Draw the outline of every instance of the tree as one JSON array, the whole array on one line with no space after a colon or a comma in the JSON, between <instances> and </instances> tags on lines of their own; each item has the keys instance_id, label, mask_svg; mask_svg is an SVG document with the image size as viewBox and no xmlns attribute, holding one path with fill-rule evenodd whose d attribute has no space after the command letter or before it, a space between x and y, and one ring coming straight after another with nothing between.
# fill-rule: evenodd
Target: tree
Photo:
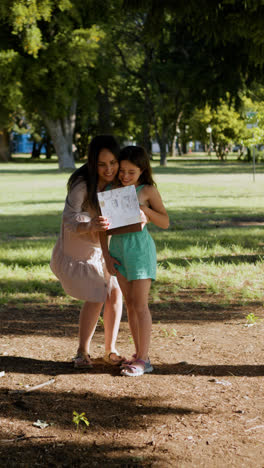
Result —
<instances>
[{"instance_id":1,"label":"tree","mask_svg":"<svg viewBox=\"0 0 264 468\"><path fill-rule=\"evenodd\" d=\"M47 128L58 156L60 169L74 168L74 161L72 151L73 137L75 125L79 83L80 77L87 67L92 66L95 59L95 55L98 48L101 35L100 29L94 26L89 29L78 29L71 18L65 18L65 11L64 15L54 14L54 22L49 23L43 34L47 46L39 52L37 60L33 57L27 57L25 61L25 80L23 89L27 108L39 112Z\"/></svg>"},{"instance_id":2,"label":"tree","mask_svg":"<svg viewBox=\"0 0 264 468\"><path fill-rule=\"evenodd\" d=\"M0 24L5 25L5 33L2 38L1 45L8 48L8 41L11 37L11 43L13 48L19 56L23 72L21 80L21 84L23 91L23 104L26 110L39 113L44 121L50 135L58 156L60 169L74 168L74 162L72 151L73 135L75 124L79 85L82 75L93 66L103 33L99 26L93 25L103 4L106 15L108 2L88 0L84 2L64 0L14 1L9 2L5 1L0 10Z\"/></svg>"},{"instance_id":3,"label":"tree","mask_svg":"<svg viewBox=\"0 0 264 468\"><path fill-rule=\"evenodd\" d=\"M247 95L243 98L243 108L244 118L246 122L247 126L247 132L242 142L242 146L246 146L247 148L246 160L248 161L252 160L251 147L257 145L264 145L264 88L262 84L258 83L254 83L251 89L247 91Z\"/></svg>"},{"instance_id":4,"label":"tree","mask_svg":"<svg viewBox=\"0 0 264 468\"><path fill-rule=\"evenodd\" d=\"M199 3L199 9L195 0L191 0L187 2L165 0L161 3L157 0L123 0L126 10L143 14L148 18L145 25L145 37L150 41L154 38L160 48L165 47L167 52L160 63L160 68L169 61L177 65L173 80L168 85L178 89L187 91L173 128L179 127L179 116L184 119L190 115L190 106L200 106L206 102L212 107L216 107L228 92L231 98L235 98L237 108L240 103L240 92L246 87L250 86L256 77L263 79L262 65L264 60L263 48L264 6L261 2L252 2L236 0L205 0ZM179 73L183 74L184 80L179 80Z\"/></svg>"},{"instance_id":5,"label":"tree","mask_svg":"<svg viewBox=\"0 0 264 468\"><path fill-rule=\"evenodd\" d=\"M215 152L219 159L224 160L233 143L239 143L245 139L247 135L246 123L241 114L236 111L234 105L226 100L221 100L219 105L215 108L211 108L207 105L201 109L196 108L189 121L190 126L190 130L194 138L205 144L208 144L208 138L207 129L209 125L212 130L212 140Z\"/></svg>"},{"instance_id":6,"label":"tree","mask_svg":"<svg viewBox=\"0 0 264 468\"><path fill-rule=\"evenodd\" d=\"M239 91L248 83L252 81L255 69L250 63L247 41L237 34L231 34L229 39L226 31L230 32L232 21L232 14L242 12L241 7L232 7L231 2L204 2L197 9L197 3L193 1L187 2L159 2L154 1L124 1L125 6L134 22L130 21L128 29L126 22L120 25L123 43L130 44L130 51L127 46L122 51L122 43L120 48L123 56L125 69L136 78L142 98L148 101L151 117L150 123L155 127L156 136L161 148L161 164L166 164L166 146L168 142L172 141L182 118L186 120L195 106L203 106L206 102L215 107L224 98L227 92L239 102ZM143 59L135 61L128 67L129 54L138 56L140 49ZM228 26L224 23L228 20ZM131 27L134 33L130 32Z\"/></svg>"},{"instance_id":7,"label":"tree","mask_svg":"<svg viewBox=\"0 0 264 468\"><path fill-rule=\"evenodd\" d=\"M21 87L19 81L21 71L19 64L19 57L17 53L11 50L12 51L0 51L0 75L1 79L0 92L0 161L7 161L11 158L10 138L10 134L14 114L20 103L22 98Z\"/></svg>"},{"instance_id":8,"label":"tree","mask_svg":"<svg viewBox=\"0 0 264 468\"><path fill-rule=\"evenodd\" d=\"M121 60L122 76L130 86L131 94L129 115L133 115L140 129L137 133L137 139L148 148L151 138L156 137L160 147L162 165L166 165L166 148L169 138L169 133L173 133L173 128L182 108L187 91L183 86L183 76L170 50L171 28L171 17L165 18L164 27L158 38L151 38L146 35L146 30L149 20L150 11L146 14L129 14L120 23L115 25L113 29L113 42Z\"/></svg>"}]
</instances>

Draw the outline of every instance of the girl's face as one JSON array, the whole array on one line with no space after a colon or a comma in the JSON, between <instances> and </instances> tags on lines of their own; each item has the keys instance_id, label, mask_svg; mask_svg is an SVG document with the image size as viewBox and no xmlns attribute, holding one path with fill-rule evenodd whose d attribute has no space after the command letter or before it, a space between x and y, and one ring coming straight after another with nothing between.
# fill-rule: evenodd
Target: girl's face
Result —
<instances>
[{"instance_id":1,"label":"girl's face","mask_svg":"<svg viewBox=\"0 0 264 468\"><path fill-rule=\"evenodd\" d=\"M103 184L111 183L113 181L117 174L119 166L118 162L115 156L108 149L104 149L100 151L98 158L97 168L98 178L98 183L102 185Z\"/></svg>"},{"instance_id":2,"label":"girl's face","mask_svg":"<svg viewBox=\"0 0 264 468\"><path fill-rule=\"evenodd\" d=\"M129 161L125 160L120 161L119 175L119 179L123 186L128 186L133 185L138 186L139 183L138 180L142 172L140 168Z\"/></svg>"}]
</instances>

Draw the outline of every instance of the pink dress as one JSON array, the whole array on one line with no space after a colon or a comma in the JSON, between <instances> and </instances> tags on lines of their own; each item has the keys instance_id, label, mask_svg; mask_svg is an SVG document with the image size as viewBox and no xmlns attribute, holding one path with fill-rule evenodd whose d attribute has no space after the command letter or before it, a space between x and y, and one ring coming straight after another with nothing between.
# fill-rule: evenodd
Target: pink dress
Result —
<instances>
[{"instance_id":1,"label":"pink dress","mask_svg":"<svg viewBox=\"0 0 264 468\"><path fill-rule=\"evenodd\" d=\"M85 182L81 181L75 184L66 198L62 219L60 234L53 250L50 265L51 269L60 282L66 293L75 298L91 302L105 302L106 299L112 288L119 287L116 278L109 275L107 271L102 253L98 232L77 233L77 228L79 223L88 223L97 214L90 209L88 213L86 206L84 212L84 203L86 199L87 191Z\"/></svg>"}]
</instances>

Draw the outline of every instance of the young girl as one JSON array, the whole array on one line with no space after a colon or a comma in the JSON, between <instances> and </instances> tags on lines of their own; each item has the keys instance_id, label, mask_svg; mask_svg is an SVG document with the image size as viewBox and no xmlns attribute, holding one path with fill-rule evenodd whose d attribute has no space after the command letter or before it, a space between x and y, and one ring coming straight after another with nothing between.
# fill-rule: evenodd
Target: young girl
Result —
<instances>
[{"instance_id":1,"label":"young girl","mask_svg":"<svg viewBox=\"0 0 264 468\"><path fill-rule=\"evenodd\" d=\"M166 229L169 225L169 218L164 206L160 195L153 181L149 158L144 148L139 146L128 146L121 151L120 155L119 180L123 186L135 185L140 206L143 225L143 230L139 232L111 236L110 244L108 253L105 235L101 236L102 242L102 248L109 274L116 274L121 289L125 299L129 324L135 347L135 353L130 361L126 361L122 366L121 374L127 376L139 376L153 371L148 355L150 340L152 321L148 303L148 297L151 284L151 280L156 280L156 250L154 242L147 229L146 224L148 220L161 228Z\"/></svg>"}]
</instances>

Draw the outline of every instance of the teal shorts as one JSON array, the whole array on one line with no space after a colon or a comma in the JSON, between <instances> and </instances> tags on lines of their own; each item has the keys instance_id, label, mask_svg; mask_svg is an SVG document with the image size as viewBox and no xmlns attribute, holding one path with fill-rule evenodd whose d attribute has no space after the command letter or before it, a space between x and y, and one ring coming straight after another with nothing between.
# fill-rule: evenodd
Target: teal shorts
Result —
<instances>
[{"instance_id":1,"label":"teal shorts","mask_svg":"<svg viewBox=\"0 0 264 468\"><path fill-rule=\"evenodd\" d=\"M129 281L140 279L149 279L156 280L156 267L157 263L156 254L156 249L155 244L147 229L146 225L141 232L114 235L111 237L109 250L111 256L117 259L120 263L120 265L116 265L116 269Z\"/></svg>"}]
</instances>

